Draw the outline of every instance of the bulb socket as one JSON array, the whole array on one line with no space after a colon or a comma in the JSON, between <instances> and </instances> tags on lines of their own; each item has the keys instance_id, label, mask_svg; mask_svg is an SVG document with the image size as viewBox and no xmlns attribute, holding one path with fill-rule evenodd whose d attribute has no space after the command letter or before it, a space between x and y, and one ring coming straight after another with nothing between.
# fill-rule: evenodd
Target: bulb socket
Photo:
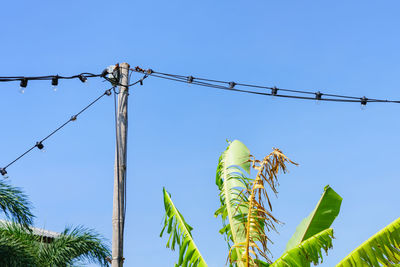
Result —
<instances>
[{"instance_id":1,"label":"bulb socket","mask_svg":"<svg viewBox=\"0 0 400 267\"><path fill-rule=\"evenodd\" d=\"M51 81L52 86L57 86L58 84L58 79L59 79L58 75L52 78L52 83Z\"/></svg>"},{"instance_id":2,"label":"bulb socket","mask_svg":"<svg viewBox=\"0 0 400 267\"><path fill-rule=\"evenodd\" d=\"M321 100L322 99L322 95L324 95L319 91L315 93L316 98L315 96L316 100Z\"/></svg>"},{"instance_id":3,"label":"bulb socket","mask_svg":"<svg viewBox=\"0 0 400 267\"><path fill-rule=\"evenodd\" d=\"M362 106L366 106L367 102L368 102L368 97L367 99L364 95L361 99L361 104Z\"/></svg>"},{"instance_id":4,"label":"bulb socket","mask_svg":"<svg viewBox=\"0 0 400 267\"><path fill-rule=\"evenodd\" d=\"M274 86L271 90L271 94L274 96L276 96L278 91L278 88Z\"/></svg>"},{"instance_id":5,"label":"bulb socket","mask_svg":"<svg viewBox=\"0 0 400 267\"><path fill-rule=\"evenodd\" d=\"M5 176L7 173L6 169L2 168L0 168L0 174L3 176Z\"/></svg>"},{"instance_id":6,"label":"bulb socket","mask_svg":"<svg viewBox=\"0 0 400 267\"><path fill-rule=\"evenodd\" d=\"M81 75L78 76L78 77L82 83L85 83L87 81L87 77L85 77L85 76L81 74Z\"/></svg>"},{"instance_id":7,"label":"bulb socket","mask_svg":"<svg viewBox=\"0 0 400 267\"><path fill-rule=\"evenodd\" d=\"M42 150L44 147L45 146L41 143L43 142L36 142L36 147L40 150Z\"/></svg>"},{"instance_id":8,"label":"bulb socket","mask_svg":"<svg viewBox=\"0 0 400 267\"><path fill-rule=\"evenodd\" d=\"M22 88L26 88L28 83L28 79L27 78L23 78L20 83L20 87Z\"/></svg>"}]
</instances>

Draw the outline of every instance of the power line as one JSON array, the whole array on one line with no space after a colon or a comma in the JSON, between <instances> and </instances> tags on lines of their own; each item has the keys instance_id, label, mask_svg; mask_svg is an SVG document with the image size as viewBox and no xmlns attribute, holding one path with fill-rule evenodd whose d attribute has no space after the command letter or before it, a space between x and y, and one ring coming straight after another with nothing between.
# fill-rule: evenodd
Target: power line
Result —
<instances>
[{"instance_id":1,"label":"power line","mask_svg":"<svg viewBox=\"0 0 400 267\"><path fill-rule=\"evenodd\" d=\"M109 96L112 94L111 90L115 87L111 87L113 88L108 89L102 94L94 100L91 102L68 120L60 126L54 130L45 137L39 141L37 141L35 145L31 147L15 159L2 168L0 168L0 174L4 176L8 173L7 172L6 169L13 164L23 157L35 148L37 148L40 150L44 148L43 142L45 141L68 124L71 122L76 121L77 117L102 98L106 95Z\"/></svg>"},{"instance_id":2,"label":"power line","mask_svg":"<svg viewBox=\"0 0 400 267\"><path fill-rule=\"evenodd\" d=\"M316 92L299 90L288 89L275 87L250 84L240 83L204 78L159 72L155 71L151 69L145 70L137 66L136 68L131 70L135 72L141 73L158 78L184 83L194 84L200 86L213 88L223 90L267 96L272 96L284 98L289 98L307 100L327 101L334 102L357 102L364 106L369 102L384 103L400 103L400 100L390 100L361 97L343 95L324 93L317 91ZM242 87L270 90L270 92L249 90ZM284 92L283 94L277 92ZM240 87L244 88L240 89ZM293 93L295 94L288 94Z\"/></svg>"}]
</instances>

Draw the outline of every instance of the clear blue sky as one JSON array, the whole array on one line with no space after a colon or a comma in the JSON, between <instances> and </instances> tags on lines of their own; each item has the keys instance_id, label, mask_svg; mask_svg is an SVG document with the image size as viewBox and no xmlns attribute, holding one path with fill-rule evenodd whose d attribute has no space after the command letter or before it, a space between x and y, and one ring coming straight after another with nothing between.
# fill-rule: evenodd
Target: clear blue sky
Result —
<instances>
[{"instance_id":1,"label":"clear blue sky","mask_svg":"<svg viewBox=\"0 0 400 267\"><path fill-rule=\"evenodd\" d=\"M313 102L232 93L149 78L142 87L132 88L129 106L128 206L127 210L125 244L126 266L172 266L178 256L165 248L166 240L158 237L163 216L162 187L166 187L184 216L194 228L193 236L210 266L224 266L227 257L226 244L219 232L221 221L212 216L219 203L215 181L215 171L219 155L226 147L225 139L239 139L246 144L254 155L261 157L277 146L301 166L290 168L290 173L280 177L281 184L279 198L274 201L274 215L286 224L272 238L275 243L271 248L275 257L279 257L296 226L314 207L325 185L329 184L344 198L341 212L334 225L336 239L323 266L332 266L370 236L399 216L399 120L400 104L369 104L363 112L358 104L324 103L317 105ZM82 72L100 72L109 65L125 61L135 66L167 72L291 88L370 97L400 99L399 73L400 69L399 1L278 1L173 1L7 1L1 4L0 21L2 26L0 75L70 75ZM45 154L36 150L8 169L11 183L24 189L33 203L37 226L60 232L65 225L81 224L94 228L111 240L112 198L114 151L113 102L111 97L103 99L75 122L47 141ZM87 86L73 80L60 82L59 90L55 93L48 82L30 82L24 96L18 92L18 83L0 84L1 113L0 165L4 165L104 91L109 84L92 79Z\"/></svg>"}]
</instances>

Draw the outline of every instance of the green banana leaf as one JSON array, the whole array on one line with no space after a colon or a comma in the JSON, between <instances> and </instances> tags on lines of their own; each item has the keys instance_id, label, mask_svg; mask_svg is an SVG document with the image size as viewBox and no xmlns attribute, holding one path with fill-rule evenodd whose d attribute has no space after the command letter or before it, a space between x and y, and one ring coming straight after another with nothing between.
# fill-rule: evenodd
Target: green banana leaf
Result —
<instances>
[{"instance_id":1,"label":"green banana leaf","mask_svg":"<svg viewBox=\"0 0 400 267\"><path fill-rule=\"evenodd\" d=\"M342 199L334 190L327 185L324 189L324 192L321 197L317 205L310 215L301 221L301 223L297 226L296 231L293 235L289 241L286 246L286 251L296 247L301 243L309 238L314 235L330 227L333 222L339 213Z\"/></svg>"},{"instance_id":2,"label":"green banana leaf","mask_svg":"<svg viewBox=\"0 0 400 267\"><path fill-rule=\"evenodd\" d=\"M311 262L315 265L322 263L322 249L327 253L328 249L332 247L333 231L330 227L314 235L301 243L297 246L287 251L279 258L270 265L270 267L300 267L309 266Z\"/></svg>"},{"instance_id":3,"label":"green banana leaf","mask_svg":"<svg viewBox=\"0 0 400 267\"><path fill-rule=\"evenodd\" d=\"M400 217L371 237L352 252L335 266L338 267L368 266L374 267L387 266L397 266L400 262Z\"/></svg>"},{"instance_id":4,"label":"green banana leaf","mask_svg":"<svg viewBox=\"0 0 400 267\"><path fill-rule=\"evenodd\" d=\"M165 217L164 226L160 234L161 238L166 228L168 234L170 234L167 244L167 247L173 250L175 249L175 245L179 245L179 258L178 263L174 266L181 267L208 267L200 252L194 242L191 233L192 227L186 223L181 213L177 209L172 201L170 196L168 192L163 187L164 203L166 213Z\"/></svg>"},{"instance_id":5,"label":"green banana leaf","mask_svg":"<svg viewBox=\"0 0 400 267\"><path fill-rule=\"evenodd\" d=\"M250 172L250 161L249 163L250 154L249 149L241 142L237 140L231 142L227 148L222 154L219 159L216 176L216 183L220 191L220 198L221 206L215 213L216 218L219 214L222 218L224 227L220 231L220 233L225 235L229 248L234 244L244 243L246 236L243 224L241 223L242 215L246 213L247 209L240 204L247 200L243 194L243 190L247 189L248 181L248 176ZM238 260L238 255L242 255L243 252L241 248L235 247L232 251L230 257L232 261ZM236 263L240 266L244 265L240 261Z\"/></svg>"}]
</instances>

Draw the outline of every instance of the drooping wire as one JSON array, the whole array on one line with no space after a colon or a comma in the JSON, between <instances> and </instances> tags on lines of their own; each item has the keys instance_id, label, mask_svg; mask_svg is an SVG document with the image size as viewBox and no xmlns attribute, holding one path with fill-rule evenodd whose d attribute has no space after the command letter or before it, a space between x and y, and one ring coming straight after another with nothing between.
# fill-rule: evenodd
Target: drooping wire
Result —
<instances>
[{"instance_id":1,"label":"drooping wire","mask_svg":"<svg viewBox=\"0 0 400 267\"><path fill-rule=\"evenodd\" d=\"M55 81L55 79L59 80L60 79L80 79L83 83L88 78L98 77L102 77L105 73L100 74L86 73L80 73L80 74L69 76L52 75L42 76L0 76L0 82L7 82L20 81L41 80L48 80Z\"/></svg>"},{"instance_id":2,"label":"drooping wire","mask_svg":"<svg viewBox=\"0 0 400 267\"><path fill-rule=\"evenodd\" d=\"M325 93L308 91L297 90L250 84L231 82L211 79L173 74L158 72L151 69L145 70L139 67L130 70L140 73L144 73L150 76L173 81L192 84L200 86L232 91L260 95L281 97L282 98L288 98L308 100L312 100L336 102L355 102L360 103L365 106L368 102L387 103L400 103L400 100L390 100L361 97ZM245 87L257 89L271 90L270 92L241 89L237 87ZM277 92L285 92L284 94ZM287 94L289 93L295 93L293 94Z\"/></svg>"},{"instance_id":3,"label":"drooping wire","mask_svg":"<svg viewBox=\"0 0 400 267\"><path fill-rule=\"evenodd\" d=\"M7 173L6 169L23 157L35 148L42 149L44 148L43 142L45 141L57 132L59 131L71 122L75 121L80 114L81 114L98 101L103 97L106 95L109 96L111 95L111 91L113 87L109 89L108 89L102 94L74 115L68 120L45 137L39 141L33 146L31 147L15 159L2 168L0 168L0 172L3 176L7 174Z\"/></svg>"}]
</instances>

